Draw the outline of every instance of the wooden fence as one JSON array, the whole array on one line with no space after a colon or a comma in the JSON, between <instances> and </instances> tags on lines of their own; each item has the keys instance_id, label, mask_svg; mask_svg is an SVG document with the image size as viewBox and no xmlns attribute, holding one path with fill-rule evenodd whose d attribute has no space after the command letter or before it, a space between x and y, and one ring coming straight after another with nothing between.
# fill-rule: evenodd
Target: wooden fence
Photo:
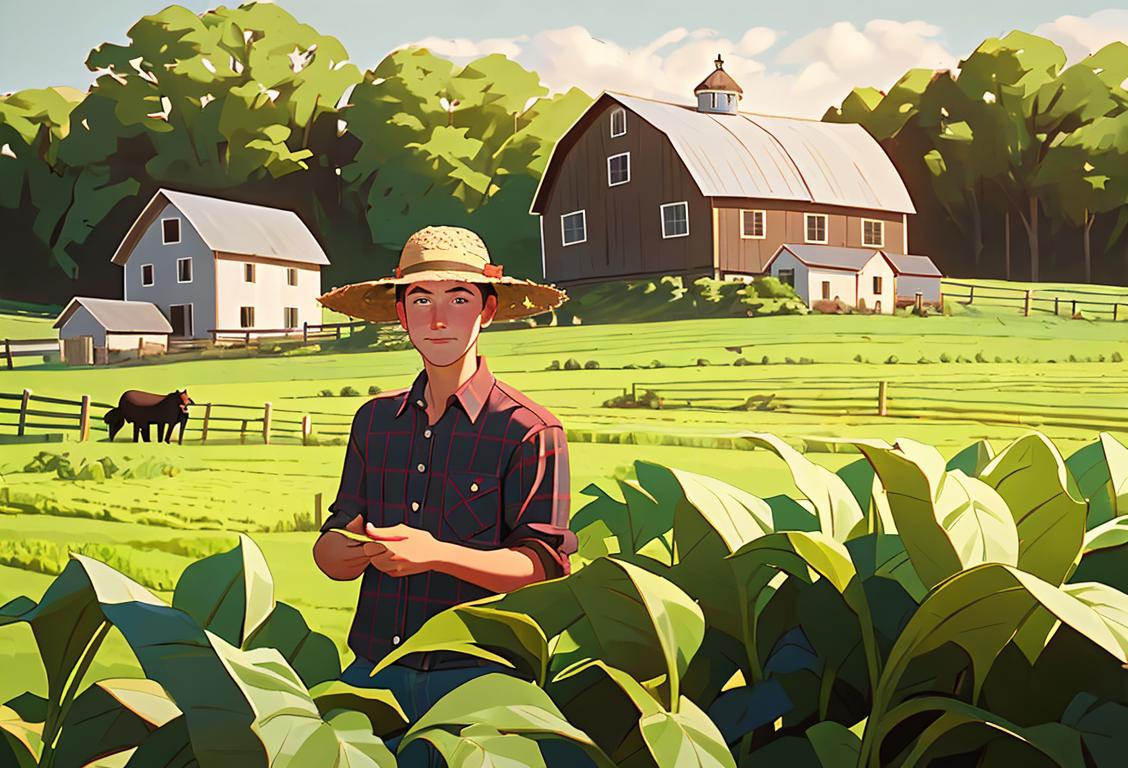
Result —
<instances>
[{"instance_id":1,"label":"wooden fence","mask_svg":"<svg viewBox=\"0 0 1128 768\"><path fill-rule=\"evenodd\" d=\"M1088 313L1107 317L1115 321L1128 316L1128 297L1108 297L1116 300L1076 298L1075 292L1067 296L1053 295L1035 295L1040 292L1032 289L1018 289L1002 287L994 287L944 280L944 298L956 300L965 305L1001 303L1002 306L1010 306L1009 301L1026 317L1033 312L1043 312L1072 317L1077 314L1079 308ZM966 293L950 291L952 287L967 289Z\"/></svg>"},{"instance_id":2,"label":"wooden fence","mask_svg":"<svg viewBox=\"0 0 1128 768\"><path fill-rule=\"evenodd\" d=\"M280 438L308 445L316 425L318 435L347 438L351 425L351 415L274 408L270 401L260 405L213 403L198 403L191 408L186 432L197 432L201 444L238 436L239 444L246 444L248 439L268 445ZM109 410L113 405L92 400L88 394L77 400L41 396L25 388L21 394L0 393L0 428L14 429L18 439L45 433L77 432L77 441L90 440L92 408ZM99 413L94 419L95 424L105 425ZM178 442L182 443L186 435L178 432Z\"/></svg>"},{"instance_id":3,"label":"wooden fence","mask_svg":"<svg viewBox=\"0 0 1128 768\"><path fill-rule=\"evenodd\" d=\"M364 321L352 321L354 322L317 324L303 323L301 327L274 329L246 328L230 329L209 329L212 344L227 343L239 343L248 346L254 342L258 344L301 339L302 345L314 344L332 340L339 341L342 337L342 329L348 329L350 334L355 333L357 329L362 329L368 324Z\"/></svg>"},{"instance_id":4,"label":"wooden fence","mask_svg":"<svg viewBox=\"0 0 1128 768\"><path fill-rule=\"evenodd\" d=\"M3 353L7 368L11 370L14 366L14 358L25 356L38 356L51 353L59 353L59 344L56 338L49 339L4 339L4 346Z\"/></svg>"}]
</instances>

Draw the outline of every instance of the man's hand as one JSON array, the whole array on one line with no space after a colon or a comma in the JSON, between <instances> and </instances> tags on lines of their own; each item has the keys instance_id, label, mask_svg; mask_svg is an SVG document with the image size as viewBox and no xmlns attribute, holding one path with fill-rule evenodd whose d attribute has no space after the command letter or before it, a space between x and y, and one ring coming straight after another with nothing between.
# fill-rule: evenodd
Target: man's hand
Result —
<instances>
[{"instance_id":1,"label":"man's hand","mask_svg":"<svg viewBox=\"0 0 1128 768\"><path fill-rule=\"evenodd\" d=\"M403 524L387 527L378 528L369 523L365 526L365 532L373 541L361 545L372 566L391 576L407 576L430 571L443 560L448 545L439 541L428 531Z\"/></svg>"},{"instance_id":2,"label":"man's hand","mask_svg":"<svg viewBox=\"0 0 1128 768\"><path fill-rule=\"evenodd\" d=\"M333 579L340 580L349 580L357 578L368 565L370 558L365 552L366 544L352 540L339 533L327 532L318 539L314 546L314 559L321 570ZM345 526L346 530L360 535L364 535L365 525L363 516L359 514Z\"/></svg>"}]
</instances>

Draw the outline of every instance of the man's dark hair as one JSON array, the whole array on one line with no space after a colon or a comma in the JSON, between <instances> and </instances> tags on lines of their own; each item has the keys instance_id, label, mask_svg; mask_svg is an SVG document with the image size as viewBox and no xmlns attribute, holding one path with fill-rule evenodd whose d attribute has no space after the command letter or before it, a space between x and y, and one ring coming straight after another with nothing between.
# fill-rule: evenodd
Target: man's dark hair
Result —
<instances>
[{"instance_id":1,"label":"man's dark hair","mask_svg":"<svg viewBox=\"0 0 1128 768\"><path fill-rule=\"evenodd\" d=\"M479 288L482 300L483 309L489 296L497 297L497 293L495 287L489 283L473 283ZM405 301L406 290L410 287L410 284L401 284L395 286L395 301L398 303Z\"/></svg>"}]
</instances>

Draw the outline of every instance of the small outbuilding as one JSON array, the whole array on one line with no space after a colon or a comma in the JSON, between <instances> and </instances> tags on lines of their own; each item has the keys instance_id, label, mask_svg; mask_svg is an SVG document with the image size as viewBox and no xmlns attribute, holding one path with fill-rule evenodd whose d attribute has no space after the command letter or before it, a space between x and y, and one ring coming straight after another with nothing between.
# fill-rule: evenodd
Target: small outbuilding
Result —
<instances>
[{"instance_id":1,"label":"small outbuilding","mask_svg":"<svg viewBox=\"0 0 1128 768\"><path fill-rule=\"evenodd\" d=\"M765 266L765 271L793 288L798 296L812 307L819 301L840 301L853 307L867 308L877 313L892 314L895 304L894 269L882 252L874 249L798 244L782 244Z\"/></svg>"},{"instance_id":2,"label":"small outbuilding","mask_svg":"<svg viewBox=\"0 0 1128 768\"><path fill-rule=\"evenodd\" d=\"M64 360L71 362L82 356L80 350L84 337L89 337L87 344L92 353L86 363L108 363L117 353L134 352L150 353L166 351L172 328L169 322L155 305L149 302L131 301L86 297L74 297L56 320L53 327L58 329Z\"/></svg>"},{"instance_id":3,"label":"small outbuilding","mask_svg":"<svg viewBox=\"0 0 1128 768\"><path fill-rule=\"evenodd\" d=\"M895 272L895 289L897 306L913 305L917 293L922 293L922 302L942 306L942 295L941 280L943 275L928 256L894 254L883 252Z\"/></svg>"}]
</instances>

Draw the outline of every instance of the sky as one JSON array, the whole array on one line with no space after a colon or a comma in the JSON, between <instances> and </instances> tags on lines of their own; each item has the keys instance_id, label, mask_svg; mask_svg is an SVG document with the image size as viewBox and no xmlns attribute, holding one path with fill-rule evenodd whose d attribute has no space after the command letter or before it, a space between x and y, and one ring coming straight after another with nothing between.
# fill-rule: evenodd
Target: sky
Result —
<instances>
[{"instance_id":1,"label":"sky","mask_svg":"<svg viewBox=\"0 0 1128 768\"><path fill-rule=\"evenodd\" d=\"M388 53L403 46L421 44L460 63L499 51L537 72L553 92L577 86L593 96L606 89L680 102L692 101L692 87L710 72L717 53L744 90L742 110L816 118L859 85L887 89L908 67L953 68L984 38L1019 29L1054 38L1074 61L1112 41L1128 41L1128 9L1113 7L1109 0L1061 2L997 0L949 0L924 4L887 0L799 0L690 2L669 0L638 2L602 0L485 0L479 3L433 0L413 3L364 0L277 0L279 4L301 21L341 40L356 65L371 69ZM83 63L90 50L103 42L126 43L130 26L142 16L156 12L170 4L161 0L0 0L0 93L62 84L85 90L94 78ZM218 6L216 0L185 0L180 4L199 12Z\"/></svg>"}]
</instances>

